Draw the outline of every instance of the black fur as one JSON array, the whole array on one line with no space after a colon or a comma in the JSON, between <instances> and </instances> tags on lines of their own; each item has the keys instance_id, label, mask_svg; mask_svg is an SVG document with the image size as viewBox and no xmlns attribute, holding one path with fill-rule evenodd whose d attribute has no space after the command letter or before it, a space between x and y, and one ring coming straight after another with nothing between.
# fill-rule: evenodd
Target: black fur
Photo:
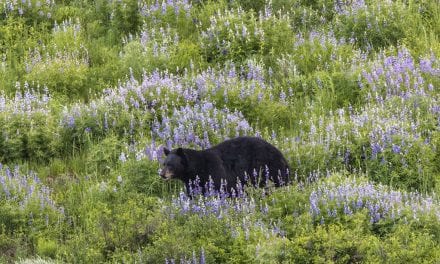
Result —
<instances>
[{"instance_id":1,"label":"black fur","mask_svg":"<svg viewBox=\"0 0 440 264\"><path fill-rule=\"evenodd\" d=\"M267 142L260 138L254 137L240 137L225 141L211 148L200 151L189 149L178 148L171 151L163 149L166 156L161 173L162 177L168 179L174 178L182 180L185 184L188 194L190 194L190 185L195 181L197 176L200 180L199 185L203 188L203 192L207 191L205 188L211 176L213 183L213 187L216 191L220 190L223 181L227 181L227 191L237 187L237 179L243 184L246 182L256 186L263 187L267 184L267 180L272 181L276 187L289 183L289 168L287 162L279 150Z\"/></svg>"}]
</instances>

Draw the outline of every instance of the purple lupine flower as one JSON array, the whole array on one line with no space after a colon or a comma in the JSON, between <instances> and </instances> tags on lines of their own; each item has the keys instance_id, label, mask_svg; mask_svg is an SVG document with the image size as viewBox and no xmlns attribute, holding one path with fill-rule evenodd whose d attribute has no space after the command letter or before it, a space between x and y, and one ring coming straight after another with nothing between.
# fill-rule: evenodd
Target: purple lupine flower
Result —
<instances>
[{"instance_id":1,"label":"purple lupine flower","mask_svg":"<svg viewBox=\"0 0 440 264\"><path fill-rule=\"evenodd\" d=\"M287 97L285 92L283 91L281 91L280 96L280 101L284 103L286 103L286 97Z\"/></svg>"},{"instance_id":2,"label":"purple lupine flower","mask_svg":"<svg viewBox=\"0 0 440 264\"><path fill-rule=\"evenodd\" d=\"M345 152L344 157L344 163L347 167L350 161L350 154L351 156L350 150L347 149Z\"/></svg>"},{"instance_id":3,"label":"purple lupine flower","mask_svg":"<svg viewBox=\"0 0 440 264\"><path fill-rule=\"evenodd\" d=\"M74 128L75 126L75 118L73 116L69 116L67 122L67 127L70 128Z\"/></svg>"},{"instance_id":4,"label":"purple lupine flower","mask_svg":"<svg viewBox=\"0 0 440 264\"><path fill-rule=\"evenodd\" d=\"M350 215L359 210L366 208L370 216L371 223L376 223L385 218L394 218L396 214L400 215L402 208L410 208L413 212L413 219L420 213L427 213L440 209L432 207L432 198L428 197L424 198L417 194L402 193L395 191L390 191L381 185L377 186L367 183L357 183L352 180L348 180L338 186L327 184L322 185L317 191L313 191L310 196L310 209L312 214L316 217L322 209L326 209L328 217L336 217L336 209L341 208L345 215ZM329 206L331 201L336 201L336 208ZM429 207L423 207L422 204L429 204ZM351 203L353 207L349 207Z\"/></svg>"},{"instance_id":5,"label":"purple lupine flower","mask_svg":"<svg viewBox=\"0 0 440 264\"><path fill-rule=\"evenodd\" d=\"M401 154L401 147L397 145L393 144L392 147L392 151L396 154Z\"/></svg>"},{"instance_id":6,"label":"purple lupine flower","mask_svg":"<svg viewBox=\"0 0 440 264\"><path fill-rule=\"evenodd\" d=\"M320 210L318 204L318 197L316 193L317 192L312 192L309 199L310 201L311 208L311 213L314 217L319 215L320 214Z\"/></svg>"},{"instance_id":7,"label":"purple lupine flower","mask_svg":"<svg viewBox=\"0 0 440 264\"><path fill-rule=\"evenodd\" d=\"M268 186L270 175L269 167L266 165L265 166L265 186Z\"/></svg>"},{"instance_id":8,"label":"purple lupine flower","mask_svg":"<svg viewBox=\"0 0 440 264\"><path fill-rule=\"evenodd\" d=\"M364 207L362 206L364 205L362 199L359 197L357 200L356 205L356 207L358 210Z\"/></svg>"},{"instance_id":9,"label":"purple lupine flower","mask_svg":"<svg viewBox=\"0 0 440 264\"><path fill-rule=\"evenodd\" d=\"M371 146L372 154L372 158L376 158L378 154L382 152L382 147L377 143L372 143Z\"/></svg>"},{"instance_id":10,"label":"purple lupine flower","mask_svg":"<svg viewBox=\"0 0 440 264\"><path fill-rule=\"evenodd\" d=\"M206 263L205 256L205 252L203 246L201 249L200 262L200 264L204 264Z\"/></svg>"},{"instance_id":11,"label":"purple lupine flower","mask_svg":"<svg viewBox=\"0 0 440 264\"><path fill-rule=\"evenodd\" d=\"M242 24L242 32L241 37L244 39L246 39L248 35L247 29L246 25Z\"/></svg>"},{"instance_id":12,"label":"purple lupine flower","mask_svg":"<svg viewBox=\"0 0 440 264\"><path fill-rule=\"evenodd\" d=\"M119 155L119 160L123 163L125 163L127 160L126 156L124 152L121 152L120 157Z\"/></svg>"},{"instance_id":13,"label":"purple lupine flower","mask_svg":"<svg viewBox=\"0 0 440 264\"><path fill-rule=\"evenodd\" d=\"M347 215L352 215L353 213L349 205L345 203L344 206L344 214Z\"/></svg>"}]
</instances>

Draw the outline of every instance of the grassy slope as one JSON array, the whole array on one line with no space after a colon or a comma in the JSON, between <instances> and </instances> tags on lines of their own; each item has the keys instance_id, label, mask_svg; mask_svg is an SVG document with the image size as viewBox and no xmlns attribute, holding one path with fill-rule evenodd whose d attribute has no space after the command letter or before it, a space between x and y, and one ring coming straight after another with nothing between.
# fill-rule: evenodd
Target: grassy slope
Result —
<instances>
[{"instance_id":1,"label":"grassy slope","mask_svg":"<svg viewBox=\"0 0 440 264\"><path fill-rule=\"evenodd\" d=\"M440 190L439 78L440 74L439 7L435 2L331 1L225 1L165 2L124 0L120 1L86 1L0 3L0 49L2 53L0 68L0 229L0 261L10 262L27 258L44 261L38 257L71 263L122 262L160 263L175 261L219 263L412 262L417 261L436 262L440 260L440 210L437 196ZM180 194L180 182L163 183L157 175L163 145L205 148L235 135L260 135L279 147L289 160L295 184L272 191L270 196L251 188L245 197L230 199L215 197L188 200Z\"/></svg>"}]
</instances>

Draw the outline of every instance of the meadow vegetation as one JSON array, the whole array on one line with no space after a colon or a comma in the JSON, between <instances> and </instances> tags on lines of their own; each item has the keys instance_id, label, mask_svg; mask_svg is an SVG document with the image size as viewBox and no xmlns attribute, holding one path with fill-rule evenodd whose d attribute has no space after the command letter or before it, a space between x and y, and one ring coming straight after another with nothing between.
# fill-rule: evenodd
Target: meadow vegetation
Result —
<instances>
[{"instance_id":1,"label":"meadow vegetation","mask_svg":"<svg viewBox=\"0 0 440 264\"><path fill-rule=\"evenodd\" d=\"M0 262L11 263L369 263L438 263L440 259L440 4L437 0L341 0L201 1L179 0L18 1L0 0ZM183 185L178 181L163 182L158 175L163 148L186 147L204 150L224 140L242 135L263 137L281 150L289 162L292 184L281 188L257 189L249 187L245 192L231 194L219 193L189 199L183 192Z\"/></svg>"}]
</instances>

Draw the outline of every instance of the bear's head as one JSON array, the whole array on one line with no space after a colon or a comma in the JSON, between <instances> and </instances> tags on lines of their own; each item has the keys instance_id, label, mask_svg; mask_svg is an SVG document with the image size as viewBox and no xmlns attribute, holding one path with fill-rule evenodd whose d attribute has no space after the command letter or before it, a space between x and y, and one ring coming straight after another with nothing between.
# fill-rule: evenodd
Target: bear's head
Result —
<instances>
[{"instance_id":1,"label":"bear's head","mask_svg":"<svg viewBox=\"0 0 440 264\"><path fill-rule=\"evenodd\" d=\"M187 165L187 160L184 152L182 148L179 148L171 151L166 148L164 148L164 153L166 157L163 163L163 165L160 172L160 175L163 179L168 180L175 178L182 179L184 178L185 172Z\"/></svg>"}]
</instances>

